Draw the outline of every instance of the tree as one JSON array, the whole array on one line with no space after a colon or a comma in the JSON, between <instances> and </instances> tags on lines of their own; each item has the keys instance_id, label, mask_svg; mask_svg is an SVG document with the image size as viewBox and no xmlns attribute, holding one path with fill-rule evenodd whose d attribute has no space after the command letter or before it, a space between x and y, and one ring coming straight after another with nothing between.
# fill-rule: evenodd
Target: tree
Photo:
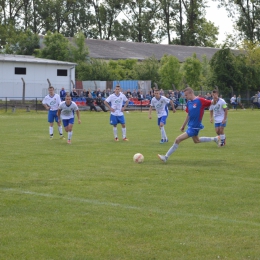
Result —
<instances>
[{"instance_id":1,"label":"tree","mask_svg":"<svg viewBox=\"0 0 260 260\"><path fill-rule=\"evenodd\" d=\"M26 32L21 31L17 32L17 34L12 37L13 38L8 39L8 43L5 46L5 53L23 55L33 55L35 49L39 48L39 39L38 35L34 34L29 30L24 31Z\"/></svg>"},{"instance_id":2,"label":"tree","mask_svg":"<svg viewBox=\"0 0 260 260\"><path fill-rule=\"evenodd\" d=\"M186 59L184 64L183 65L184 79L186 83L187 83L193 88L198 90L200 85L201 74L202 70L202 65L200 61L197 57L195 53L194 52L193 56Z\"/></svg>"},{"instance_id":3,"label":"tree","mask_svg":"<svg viewBox=\"0 0 260 260\"><path fill-rule=\"evenodd\" d=\"M224 6L228 12L230 16L234 21L236 25L235 27L238 32L239 40L248 40L252 42L260 41L260 4L259 0L218 0L221 6Z\"/></svg>"},{"instance_id":4,"label":"tree","mask_svg":"<svg viewBox=\"0 0 260 260\"><path fill-rule=\"evenodd\" d=\"M242 75L238 68L235 55L231 52L230 48L225 48L227 47L223 46L222 49L215 53L210 61L210 65L212 72L212 76L210 80L210 82L213 86L216 85L221 89L222 93L226 94L230 93L230 88L232 87L234 91L238 91L241 89L242 85L241 86Z\"/></svg>"},{"instance_id":5,"label":"tree","mask_svg":"<svg viewBox=\"0 0 260 260\"><path fill-rule=\"evenodd\" d=\"M68 61L70 57L69 52L69 41L61 34L56 32L56 33L47 32L47 34L44 38L43 42L45 47L41 50L40 50L38 55L39 57L48 59L64 61Z\"/></svg>"},{"instance_id":6,"label":"tree","mask_svg":"<svg viewBox=\"0 0 260 260\"><path fill-rule=\"evenodd\" d=\"M159 70L160 65L158 61L155 57L151 57L146 59L141 62L136 64L134 68L134 75L136 79L141 80L151 80L152 82L152 84L157 83L160 81Z\"/></svg>"},{"instance_id":7,"label":"tree","mask_svg":"<svg viewBox=\"0 0 260 260\"><path fill-rule=\"evenodd\" d=\"M160 80L160 82L163 88L166 89L171 89L173 84L178 88L181 79L180 66L179 60L176 57L172 56L164 55L161 59L161 66L159 70Z\"/></svg>"},{"instance_id":8,"label":"tree","mask_svg":"<svg viewBox=\"0 0 260 260\"><path fill-rule=\"evenodd\" d=\"M87 46L85 42L85 37L83 33L82 32L75 34L73 41L75 45L72 44L70 47L70 48L72 55L71 60L75 62L83 62L87 61L89 53L88 47Z\"/></svg>"}]
</instances>

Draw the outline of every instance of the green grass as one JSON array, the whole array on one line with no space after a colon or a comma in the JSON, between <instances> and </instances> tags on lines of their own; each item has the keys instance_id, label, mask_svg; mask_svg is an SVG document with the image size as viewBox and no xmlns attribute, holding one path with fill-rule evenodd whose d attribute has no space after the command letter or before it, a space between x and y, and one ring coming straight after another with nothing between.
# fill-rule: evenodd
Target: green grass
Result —
<instances>
[{"instance_id":1,"label":"green grass","mask_svg":"<svg viewBox=\"0 0 260 260\"><path fill-rule=\"evenodd\" d=\"M81 112L82 125L75 123L71 145L58 139L56 125L54 140L48 140L47 112L29 112L19 111L15 113L0 111L1 128L0 179L0 259L62 259L113 260L132 259L136 260L195 259L260 259L260 173L259 154L260 150L259 123L260 110L230 110L226 130L227 146L218 149L215 143L194 144L191 139L184 141L164 165L157 157L157 153L165 153L178 135L186 114L182 110L170 115L167 122L166 130L170 143L159 144L160 136L155 111L150 121L147 112L131 112L126 115L128 142L114 142L112 128L109 124L109 113ZM215 136L214 126L209 123L209 112L205 111L204 119L205 129L200 132L200 136ZM139 151L145 158L144 164L135 164L132 160L133 155Z\"/></svg>"}]
</instances>

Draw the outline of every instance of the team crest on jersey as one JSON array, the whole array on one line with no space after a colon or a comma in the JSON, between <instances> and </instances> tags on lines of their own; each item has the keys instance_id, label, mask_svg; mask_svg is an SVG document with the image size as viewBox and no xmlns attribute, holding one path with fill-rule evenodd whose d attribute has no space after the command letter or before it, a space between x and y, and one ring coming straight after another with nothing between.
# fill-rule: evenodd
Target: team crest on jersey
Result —
<instances>
[{"instance_id":1,"label":"team crest on jersey","mask_svg":"<svg viewBox=\"0 0 260 260\"><path fill-rule=\"evenodd\" d=\"M193 108L196 108L197 106L197 104L195 102L193 105Z\"/></svg>"}]
</instances>

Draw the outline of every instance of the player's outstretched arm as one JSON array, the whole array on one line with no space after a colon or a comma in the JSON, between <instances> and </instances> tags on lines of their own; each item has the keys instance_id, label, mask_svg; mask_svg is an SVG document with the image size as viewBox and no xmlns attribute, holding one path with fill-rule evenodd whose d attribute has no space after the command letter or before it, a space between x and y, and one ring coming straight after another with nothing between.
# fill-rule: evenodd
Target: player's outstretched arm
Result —
<instances>
[{"instance_id":1,"label":"player's outstretched arm","mask_svg":"<svg viewBox=\"0 0 260 260\"><path fill-rule=\"evenodd\" d=\"M176 111L174 104L172 100L170 100L170 103L172 107L173 113L177 112Z\"/></svg>"},{"instance_id":2,"label":"player's outstretched arm","mask_svg":"<svg viewBox=\"0 0 260 260\"><path fill-rule=\"evenodd\" d=\"M79 125L81 122L80 118L80 114L79 110L76 110L78 121Z\"/></svg>"}]
</instances>

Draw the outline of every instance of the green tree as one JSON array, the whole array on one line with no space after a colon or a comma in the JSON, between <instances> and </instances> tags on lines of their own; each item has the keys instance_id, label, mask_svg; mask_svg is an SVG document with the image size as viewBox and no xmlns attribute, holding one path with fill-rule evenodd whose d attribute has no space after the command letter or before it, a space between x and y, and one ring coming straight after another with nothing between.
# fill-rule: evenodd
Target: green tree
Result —
<instances>
[{"instance_id":1,"label":"green tree","mask_svg":"<svg viewBox=\"0 0 260 260\"><path fill-rule=\"evenodd\" d=\"M89 51L87 46L85 42L85 37L83 33L81 32L80 32L75 35L73 41L75 43L70 45L70 49L72 54L72 56L71 60L75 62L86 62L89 57Z\"/></svg>"},{"instance_id":2,"label":"green tree","mask_svg":"<svg viewBox=\"0 0 260 260\"><path fill-rule=\"evenodd\" d=\"M184 81L190 86L196 90L198 90L201 83L200 81L201 77L202 69L202 65L200 61L197 57L195 53L194 52L193 56L186 59L183 65Z\"/></svg>"},{"instance_id":3,"label":"green tree","mask_svg":"<svg viewBox=\"0 0 260 260\"><path fill-rule=\"evenodd\" d=\"M180 66L179 60L176 57L172 56L164 55L161 59L161 66L159 70L160 80L161 86L165 89L171 89L173 84L178 88L181 79Z\"/></svg>"},{"instance_id":4,"label":"green tree","mask_svg":"<svg viewBox=\"0 0 260 260\"><path fill-rule=\"evenodd\" d=\"M210 84L218 86L222 93L226 94L231 93L231 89L232 87L234 91L239 92L242 86L241 84L242 76L241 72L239 71L237 61L235 55L231 52L230 48L225 48L227 47L223 46L222 49L215 53L210 61L210 65L212 73L211 79L210 80Z\"/></svg>"},{"instance_id":5,"label":"green tree","mask_svg":"<svg viewBox=\"0 0 260 260\"><path fill-rule=\"evenodd\" d=\"M29 30L24 31L26 32L21 31L17 32L17 34L12 37L13 38L8 39L8 43L5 46L5 53L11 54L26 55L33 55L35 50L39 48L39 39L38 35L34 34Z\"/></svg>"},{"instance_id":6,"label":"green tree","mask_svg":"<svg viewBox=\"0 0 260 260\"><path fill-rule=\"evenodd\" d=\"M42 58L52 59L53 60L68 61L70 60L69 41L61 34L56 32L56 33L47 32L47 34L44 38L43 43L44 43L44 47L41 51L40 49L38 56Z\"/></svg>"},{"instance_id":7,"label":"green tree","mask_svg":"<svg viewBox=\"0 0 260 260\"><path fill-rule=\"evenodd\" d=\"M151 80L152 82L152 86L154 83L158 83L160 80L159 71L160 65L158 61L155 57L151 57L146 59L141 62L136 64L134 68L134 75L135 79L142 80Z\"/></svg>"}]
</instances>

